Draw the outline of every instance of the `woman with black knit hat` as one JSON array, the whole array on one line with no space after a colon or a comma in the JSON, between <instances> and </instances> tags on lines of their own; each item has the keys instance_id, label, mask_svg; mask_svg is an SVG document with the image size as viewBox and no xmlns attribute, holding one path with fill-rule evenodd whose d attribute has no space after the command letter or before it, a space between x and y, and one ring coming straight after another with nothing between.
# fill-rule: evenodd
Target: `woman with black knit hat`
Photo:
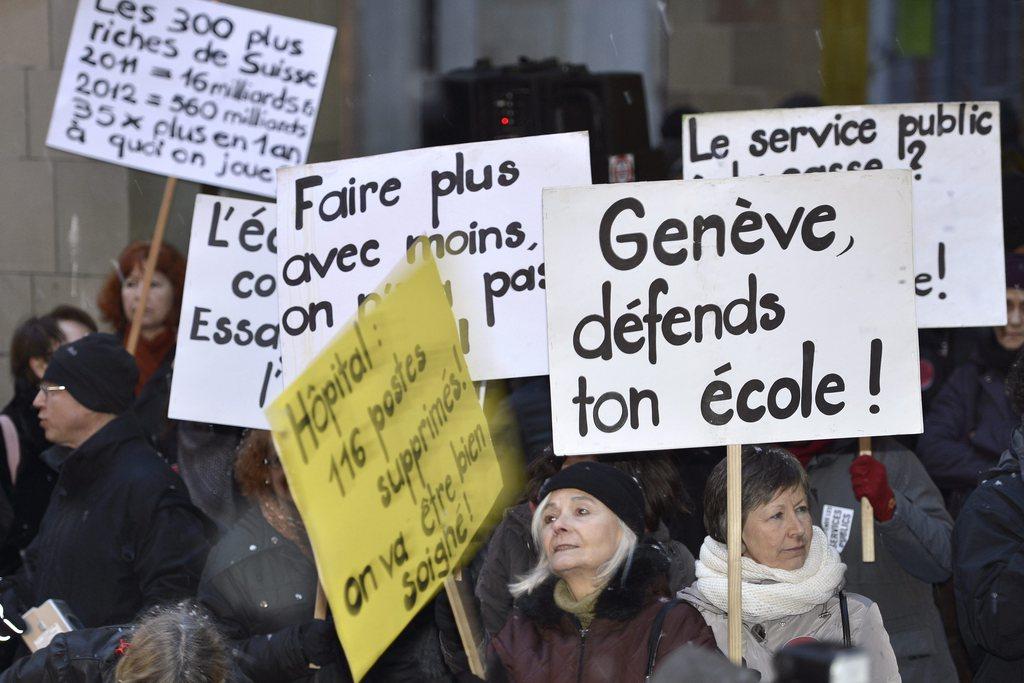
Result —
<instances>
[{"instance_id":1,"label":"woman with black knit hat","mask_svg":"<svg viewBox=\"0 0 1024 683\"><path fill-rule=\"evenodd\" d=\"M638 482L623 471L603 463L583 462L559 471L544 484L530 528L541 555L535 568L509 587L516 598L514 613L492 642L487 680L538 681L641 681L664 656L688 642L714 649L716 640L698 612L692 606L668 600L667 580L668 560L662 552L644 542L644 497Z\"/></svg>"}]
</instances>

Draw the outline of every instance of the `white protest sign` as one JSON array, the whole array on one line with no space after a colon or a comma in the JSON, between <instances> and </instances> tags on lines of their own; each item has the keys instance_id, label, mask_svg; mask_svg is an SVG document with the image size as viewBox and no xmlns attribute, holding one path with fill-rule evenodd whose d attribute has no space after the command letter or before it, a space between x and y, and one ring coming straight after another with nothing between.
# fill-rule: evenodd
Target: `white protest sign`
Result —
<instances>
[{"instance_id":1,"label":"white protest sign","mask_svg":"<svg viewBox=\"0 0 1024 683\"><path fill-rule=\"evenodd\" d=\"M921 328L1005 325L1006 319L1001 190L999 108L994 101L806 108L702 114L686 117L683 124L683 178L690 179L874 169L911 169L913 173L914 240L918 324Z\"/></svg>"},{"instance_id":2,"label":"white protest sign","mask_svg":"<svg viewBox=\"0 0 1024 683\"><path fill-rule=\"evenodd\" d=\"M544 191L544 222L554 447L562 455L919 432L922 428L917 332L914 316L910 173L904 170L764 178L660 182L553 189Z\"/></svg>"},{"instance_id":3,"label":"white protest sign","mask_svg":"<svg viewBox=\"0 0 1024 683\"><path fill-rule=\"evenodd\" d=\"M416 258L426 247L434 254L452 304L472 378L478 380L547 374L541 203L542 188L591 183L588 134L567 133L430 148L283 169L278 173L279 299L285 379L291 381L355 312L359 300L373 292L399 259Z\"/></svg>"},{"instance_id":4,"label":"white protest sign","mask_svg":"<svg viewBox=\"0 0 1024 683\"><path fill-rule=\"evenodd\" d=\"M275 211L274 204L207 195L196 196L168 414L171 418L263 429L269 428L263 410L281 391L283 387L278 340L275 238Z\"/></svg>"},{"instance_id":5,"label":"white protest sign","mask_svg":"<svg viewBox=\"0 0 1024 683\"><path fill-rule=\"evenodd\" d=\"M275 195L275 170L281 166L305 163L336 32L333 27L203 0L179 0L145 3L116 0L79 0L47 138L50 147L146 171L265 196Z\"/></svg>"}]
</instances>

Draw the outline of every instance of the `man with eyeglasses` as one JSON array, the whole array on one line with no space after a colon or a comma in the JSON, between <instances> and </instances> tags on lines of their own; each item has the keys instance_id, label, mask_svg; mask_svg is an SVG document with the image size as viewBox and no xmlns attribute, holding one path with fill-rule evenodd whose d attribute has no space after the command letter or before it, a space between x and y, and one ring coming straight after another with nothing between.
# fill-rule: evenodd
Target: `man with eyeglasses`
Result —
<instances>
[{"instance_id":1,"label":"man with eyeglasses","mask_svg":"<svg viewBox=\"0 0 1024 683\"><path fill-rule=\"evenodd\" d=\"M56 486L36 537L26 550L23 568L3 581L0 601L6 614L19 614L51 598L63 600L84 627L129 623L142 609L194 595L208 549L208 522L191 503L183 483L146 440L130 408L138 375L135 362L114 335L94 333L56 350L44 374L34 403L47 439L71 451L63 458Z\"/></svg>"}]
</instances>

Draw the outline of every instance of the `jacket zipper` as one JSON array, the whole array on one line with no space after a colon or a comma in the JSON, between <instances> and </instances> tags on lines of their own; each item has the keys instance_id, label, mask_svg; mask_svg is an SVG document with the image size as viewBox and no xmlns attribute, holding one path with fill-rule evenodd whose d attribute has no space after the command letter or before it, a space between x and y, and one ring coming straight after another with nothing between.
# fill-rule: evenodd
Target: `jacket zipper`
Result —
<instances>
[{"instance_id":1,"label":"jacket zipper","mask_svg":"<svg viewBox=\"0 0 1024 683\"><path fill-rule=\"evenodd\" d=\"M582 683L583 679L582 675L586 640L589 629L587 628L583 628L578 619L574 617L580 637L580 648L577 673L577 682Z\"/></svg>"}]
</instances>

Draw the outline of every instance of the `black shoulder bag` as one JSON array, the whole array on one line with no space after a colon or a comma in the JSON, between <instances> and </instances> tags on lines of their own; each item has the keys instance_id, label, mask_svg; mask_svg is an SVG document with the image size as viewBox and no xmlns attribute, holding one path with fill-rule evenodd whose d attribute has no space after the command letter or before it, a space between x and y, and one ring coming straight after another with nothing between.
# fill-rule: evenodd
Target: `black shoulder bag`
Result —
<instances>
[{"instance_id":1,"label":"black shoulder bag","mask_svg":"<svg viewBox=\"0 0 1024 683\"><path fill-rule=\"evenodd\" d=\"M654 672L656 658L659 644L663 634L662 629L664 621L669 611L674 607L684 601L678 598L674 598L662 605L653 622L648 643L648 655L645 681L650 679Z\"/></svg>"},{"instance_id":2,"label":"black shoulder bag","mask_svg":"<svg viewBox=\"0 0 1024 683\"><path fill-rule=\"evenodd\" d=\"M846 592L839 591L840 610L843 635L843 645L848 648L852 646L851 632Z\"/></svg>"}]
</instances>

